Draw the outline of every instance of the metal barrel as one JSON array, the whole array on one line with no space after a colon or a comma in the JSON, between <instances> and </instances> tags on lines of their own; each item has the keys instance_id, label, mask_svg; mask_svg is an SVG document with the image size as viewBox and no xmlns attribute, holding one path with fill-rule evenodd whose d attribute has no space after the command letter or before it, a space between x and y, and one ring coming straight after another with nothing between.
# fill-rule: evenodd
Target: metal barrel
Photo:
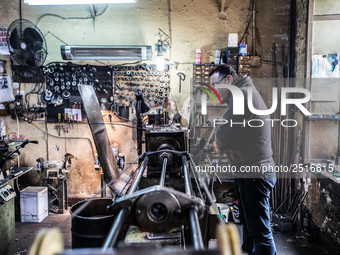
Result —
<instances>
[{"instance_id":1,"label":"metal barrel","mask_svg":"<svg viewBox=\"0 0 340 255\"><path fill-rule=\"evenodd\" d=\"M102 246L107 235L114 220L114 215L110 214L110 213L106 208L113 203L111 199L94 199L83 209L79 212L76 211L87 202L86 200L79 202L72 206L70 210L70 214L72 215L72 225L71 229L72 235L72 248L81 248L100 247Z\"/></svg>"}]
</instances>

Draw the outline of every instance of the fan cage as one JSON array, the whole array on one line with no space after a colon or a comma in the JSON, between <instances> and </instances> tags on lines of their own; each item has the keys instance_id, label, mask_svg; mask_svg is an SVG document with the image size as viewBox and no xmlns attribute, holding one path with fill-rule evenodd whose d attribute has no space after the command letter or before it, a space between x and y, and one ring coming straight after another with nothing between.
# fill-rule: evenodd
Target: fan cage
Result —
<instances>
[{"instance_id":1,"label":"fan cage","mask_svg":"<svg viewBox=\"0 0 340 255\"><path fill-rule=\"evenodd\" d=\"M30 21L25 19L20 19L13 21L10 25L8 29L7 36L7 43L12 57L17 63L21 65L36 66L41 66L45 62L47 55L47 47L46 42L42 33L37 26ZM27 29L32 29L35 31L32 33L37 33L42 41L38 43L38 39L32 45L24 40L24 34ZM17 39L18 44L14 48L13 41L13 40ZM17 32L18 38L14 38L15 34ZM25 51L23 49L26 43L27 47ZM11 42L11 37L13 34L12 43ZM28 59L28 54L32 58Z\"/></svg>"}]
</instances>

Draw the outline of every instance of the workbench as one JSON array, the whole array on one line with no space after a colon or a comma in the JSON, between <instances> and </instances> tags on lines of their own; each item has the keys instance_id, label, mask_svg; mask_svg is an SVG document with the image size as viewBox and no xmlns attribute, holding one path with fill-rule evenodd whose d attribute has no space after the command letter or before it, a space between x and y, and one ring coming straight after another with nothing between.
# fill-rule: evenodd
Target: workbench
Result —
<instances>
[{"instance_id":1,"label":"workbench","mask_svg":"<svg viewBox=\"0 0 340 255\"><path fill-rule=\"evenodd\" d=\"M0 203L0 231L1 235L0 244L0 255L13 255L15 251L15 211L14 200L13 198L8 201L4 203ZM19 195L19 191L14 187L14 183L16 179L32 170L34 167L13 167L9 169L8 174L4 178L0 180L0 188L6 187L4 186L9 185L14 189L17 194L15 195Z\"/></svg>"}]
</instances>

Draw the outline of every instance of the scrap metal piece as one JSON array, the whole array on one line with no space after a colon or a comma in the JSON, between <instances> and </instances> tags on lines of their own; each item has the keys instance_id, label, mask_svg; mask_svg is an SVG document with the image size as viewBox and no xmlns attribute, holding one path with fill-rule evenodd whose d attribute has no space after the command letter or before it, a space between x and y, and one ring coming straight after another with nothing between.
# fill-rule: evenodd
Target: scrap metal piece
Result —
<instances>
[{"instance_id":1,"label":"scrap metal piece","mask_svg":"<svg viewBox=\"0 0 340 255\"><path fill-rule=\"evenodd\" d=\"M125 173L121 174L119 170L115 159L113 153L107 133L103 118L101 112L99 103L94 90L92 86L78 84L78 89L82 98L83 103L91 131L95 144L99 160L102 166L103 171L105 180L109 187L118 195L125 195L121 193L128 182L129 178ZM110 182L116 178L116 180L112 183Z\"/></svg>"}]
</instances>

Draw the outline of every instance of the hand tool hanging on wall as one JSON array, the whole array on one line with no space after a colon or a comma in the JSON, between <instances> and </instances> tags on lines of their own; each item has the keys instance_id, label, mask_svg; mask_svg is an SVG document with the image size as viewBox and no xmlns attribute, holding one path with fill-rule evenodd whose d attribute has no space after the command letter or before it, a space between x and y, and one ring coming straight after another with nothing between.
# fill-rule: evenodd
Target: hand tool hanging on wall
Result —
<instances>
[{"instance_id":1,"label":"hand tool hanging on wall","mask_svg":"<svg viewBox=\"0 0 340 255\"><path fill-rule=\"evenodd\" d=\"M178 72L177 74L179 77L179 92L181 92L181 81L184 81L185 79L185 74L182 72Z\"/></svg>"}]
</instances>

